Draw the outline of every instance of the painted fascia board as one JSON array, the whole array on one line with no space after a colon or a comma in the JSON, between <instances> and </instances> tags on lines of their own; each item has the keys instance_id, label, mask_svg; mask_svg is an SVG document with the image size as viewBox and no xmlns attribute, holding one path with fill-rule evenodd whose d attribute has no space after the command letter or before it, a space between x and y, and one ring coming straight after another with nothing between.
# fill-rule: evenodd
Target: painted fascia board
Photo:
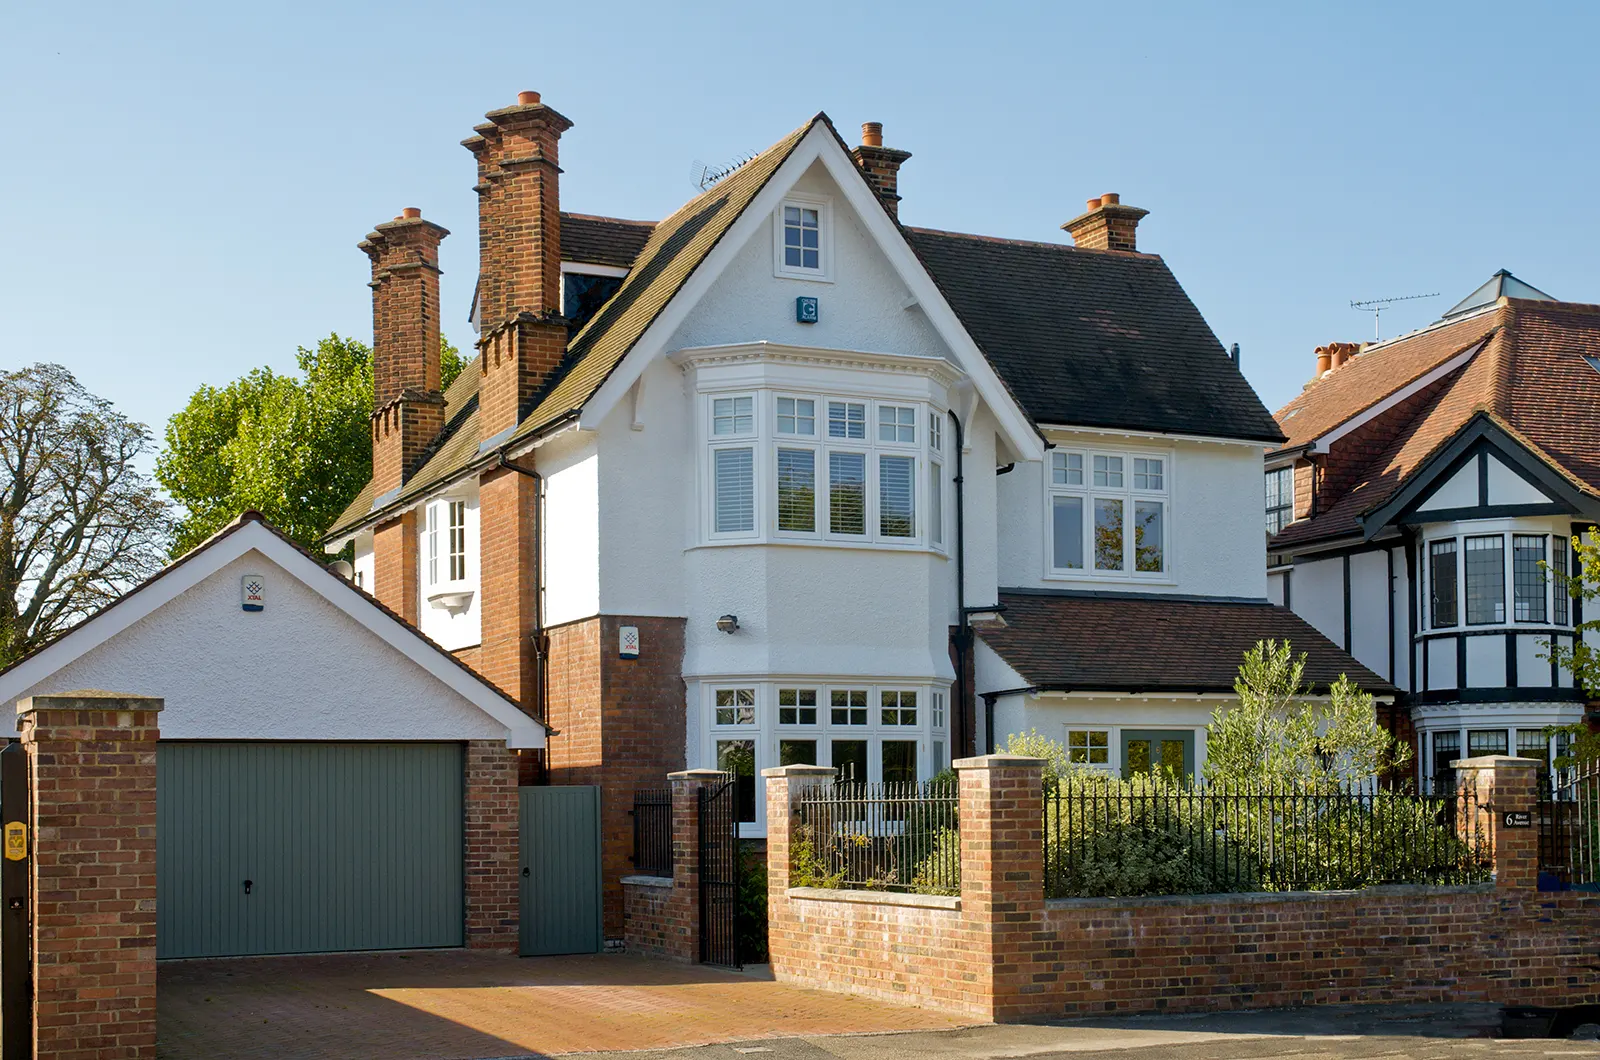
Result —
<instances>
[{"instance_id":1,"label":"painted fascia board","mask_svg":"<svg viewBox=\"0 0 1600 1060\"><path fill-rule=\"evenodd\" d=\"M419 641L418 635L373 605L363 595L260 524L252 522L219 539L165 575L145 585L120 604L88 620L0 678L0 702L7 702L128 628L254 549L397 651L508 729L508 747L538 749L546 746L543 728L476 678L437 656L437 650Z\"/></svg>"},{"instance_id":2,"label":"painted fascia board","mask_svg":"<svg viewBox=\"0 0 1600 1060\"><path fill-rule=\"evenodd\" d=\"M1133 439L1146 439L1165 442L1177 441L1210 444L1239 446L1266 451L1271 448L1271 443L1266 441L1124 428L1076 426L1057 423L1039 423L1039 430L1047 434L1082 434Z\"/></svg>"},{"instance_id":3,"label":"painted fascia board","mask_svg":"<svg viewBox=\"0 0 1600 1060\"><path fill-rule=\"evenodd\" d=\"M1484 339L1446 360L1400 388L1310 442L1311 452L1327 453L1333 444L1409 398L1428 386L1466 364L1486 345L1488 340Z\"/></svg>"},{"instance_id":4,"label":"painted fascia board","mask_svg":"<svg viewBox=\"0 0 1600 1060\"><path fill-rule=\"evenodd\" d=\"M610 376L584 405L579 426L594 430L625 396L648 365L658 357L680 325L751 238L768 225L774 210L813 163L820 158L833 180L943 340L948 344L996 417L1007 440L1024 459L1042 460L1043 444L1031 422L1014 401L921 264L825 124L819 120L804 137L657 316Z\"/></svg>"}]
</instances>

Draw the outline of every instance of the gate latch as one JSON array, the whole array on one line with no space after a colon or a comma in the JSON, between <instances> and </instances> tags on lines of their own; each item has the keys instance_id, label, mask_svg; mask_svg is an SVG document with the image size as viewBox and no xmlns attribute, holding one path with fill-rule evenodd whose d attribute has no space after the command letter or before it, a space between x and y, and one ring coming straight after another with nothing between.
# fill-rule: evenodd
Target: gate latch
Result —
<instances>
[{"instance_id":1,"label":"gate latch","mask_svg":"<svg viewBox=\"0 0 1600 1060\"><path fill-rule=\"evenodd\" d=\"M521 874L524 877L530 877L530 871L529 867L524 866L522 869Z\"/></svg>"},{"instance_id":2,"label":"gate latch","mask_svg":"<svg viewBox=\"0 0 1600 1060\"><path fill-rule=\"evenodd\" d=\"M243 889L245 894L248 895L252 892L253 884L253 880L247 879L243 881Z\"/></svg>"}]
</instances>

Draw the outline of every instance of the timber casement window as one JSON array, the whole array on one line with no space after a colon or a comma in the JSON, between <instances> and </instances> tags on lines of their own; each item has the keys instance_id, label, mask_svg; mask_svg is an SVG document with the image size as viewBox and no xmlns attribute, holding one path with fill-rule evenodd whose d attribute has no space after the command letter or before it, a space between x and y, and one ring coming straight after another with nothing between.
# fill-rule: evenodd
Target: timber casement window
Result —
<instances>
[{"instance_id":1,"label":"timber casement window","mask_svg":"<svg viewBox=\"0 0 1600 1060\"><path fill-rule=\"evenodd\" d=\"M1553 621L1559 625L1566 625L1569 621L1571 595L1568 581L1569 573L1569 541L1564 535L1555 535L1552 544L1551 565L1554 575L1552 579L1553 587Z\"/></svg>"},{"instance_id":2,"label":"timber casement window","mask_svg":"<svg viewBox=\"0 0 1600 1060\"><path fill-rule=\"evenodd\" d=\"M1055 576L1125 579L1158 578L1169 573L1167 556L1171 466L1171 454L1108 453L1089 450L1059 449L1051 451L1047 483L1049 528L1047 549L1050 573Z\"/></svg>"},{"instance_id":3,"label":"timber casement window","mask_svg":"<svg viewBox=\"0 0 1600 1060\"><path fill-rule=\"evenodd\" d=\"M431 587L464 582L468 578L467 504L465 500L442 499L429 502L424 509L422 535L423 570L426 586Z\"/></svg>"},{"instance_id":4,"label":"timber casement window","mask_svg":"<svg viewBox=\"0 0 1600 1060\"><path fill-rule=\"evenodd\" d=\"M1074 764L1109 765L1109 730L1068 730L1068 760Z\"/></svg>"},{"instance_id":5,"label":"timber casement window","mask_svg":"<svg viewBox=\"0 0 1600 1060\"><path fill-rule=\"evenodd\" d=\"M1504 539L1502 535L1468 536L1464 542L1465 554L1466 622L1470 625L1496 624L1505 622L1505 582Z\"/></svg>"},{"instance_id":6,"label":"timber casement window","mask_svg":"<svg viewBox=\"0 0 1600 1060\"><path fill-rule=\"evenodd\" d=\"M1294 468L1289 466L1266 471L1265 483L1266 531L1269 535L1276 534L1294 520Z\"/></svg>"},{"instance_id":7,"label":"timber casement window","mask_svg":"<svg viewBox=\"0 0 1600 1060\"><path fill-rule=\"evenodd\" d=\"M709 452L706 518L709 540L772 538L854 545L945 547L945 491L941 420L945 413L922 403L782 394L708 395L705 429Z\"/></svg>"},{"instance_id":8,"label":"timber casement window","mask_svg":"<svg viewBox=\"0 0 1600 1060\"><path fill-rule=\"evenodd\" d=\"M1514 534L1512 552L1514 621L1542 623L1546 621L1546 572L1544 566L1546 555L1546 535Z\"/></svg>"},{"instance_id":9,"label":"timber casement window","mask_svg":"<svg viewBox=\"0 0 1600 1060\"><path fill-rule=\"evenodd\" d=\"M466 503L462 501L450 501L448 505L448 559L450 581L460 581L466 578Z\"/></svg>"},{"instance_id":10,"label":"timber casement window","mask_svg":"<svg viewBox=\"0 0 1600 1060\"><path fill-rule=\"evenodd\" d=\"M1458 624L1457 611L1457 542L1453 539L1429 543L1429 578L1431 590L1430 625L1434 628L1454 627Z\"/></svg>"},{"instance_id":11,"label":"timber casement window","mask_svg":"<svg viewBox=\"0 0 1600 1060\"><path fill-rule=\"evenodd\" d=\"M826 199L794 195L782 203L774 214L774 271L776 276L798 279L826 281L831 280L832 264L831 205Z\"/></svg>"}]
</instances>

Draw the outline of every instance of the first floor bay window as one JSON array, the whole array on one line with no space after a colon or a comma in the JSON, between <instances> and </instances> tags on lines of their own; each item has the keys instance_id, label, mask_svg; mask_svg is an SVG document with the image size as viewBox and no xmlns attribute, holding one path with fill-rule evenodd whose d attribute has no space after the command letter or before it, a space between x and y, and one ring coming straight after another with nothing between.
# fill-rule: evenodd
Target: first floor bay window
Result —
<instances>
[{"instance_id":1,"label":"first floor bay window","mask_svg":"<svg viewBox=\"0 0 1600 1060\"><path fill-rule=\"evenodd\" d=\"M1159 576L1167 573L1167 519L1170 457L1058 449L1051 452L1047 481L1049 526L1047 551L1050 571L1055 576L1130 578Z\"/></svg>"},{"instance_id":2,"label":"first floor bay window","mask_svg":"<svg viewBox=\"0 0 1600 1060\"><path fill-rule=\"evenodd\" d=\"M1429 538L1426 542L1423 591L1424 617L1429 630L1445 630L1460 626L1569 625L1573 616L1566 578L1571 557L1567 534L1512 531Z\"/></svg>"}]
</instances>

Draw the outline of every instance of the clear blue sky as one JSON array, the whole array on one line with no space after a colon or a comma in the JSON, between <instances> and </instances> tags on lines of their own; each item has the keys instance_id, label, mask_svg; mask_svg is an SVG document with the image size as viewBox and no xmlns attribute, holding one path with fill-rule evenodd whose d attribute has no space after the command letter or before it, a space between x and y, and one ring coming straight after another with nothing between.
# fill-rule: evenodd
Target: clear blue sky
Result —
<instances>
[{"instance_id":1,"label":"clear blue sky","mask_svg":"<svg viewBox=\"0 0 1600 1060\"><path fill-rule=\"evenodd\" d=\"M1385 313L1385 335L1425 324L1501 266L1567 300L1600 302L1594 8L1533 4L1142 5L1104 4L403 3L22 4L0 3L0 366L54 359L157 432L199 383L222 383L259 364L292 369L294 348L333 331L370 338L368 264L355 245L372 225L413 204L454 232L443 253L446 334L464 348L476 253L472 158L458 144L485 112L532 88L577 124L563 139L563 207L575 211L660 219L690 196L692 162L718 163L761 149L823 109L852 143L862 120L884 121L887 144L915 153L902 173L903 219L910 224L1050 241L1090 195L1110 190L1151 212L1140 228L1140 248L1163 254L1224 343L1241 343L1246 373L1271 408L1289 399L1310 374L1315 344L1370 337L1372 321L1347 307L1351 299L1440 291L1442 296Z\"/></svg>"}]
</instances>

